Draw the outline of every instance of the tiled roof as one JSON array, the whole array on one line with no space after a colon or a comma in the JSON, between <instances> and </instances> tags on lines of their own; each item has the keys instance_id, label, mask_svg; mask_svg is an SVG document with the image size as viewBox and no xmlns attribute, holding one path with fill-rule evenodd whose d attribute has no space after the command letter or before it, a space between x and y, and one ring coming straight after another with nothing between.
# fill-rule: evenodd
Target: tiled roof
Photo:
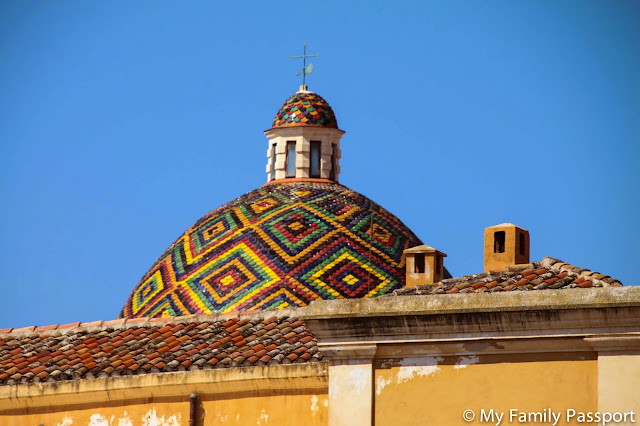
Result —
<instances>
[{"instance_id":1,"label":"tiled roof","mask_svg":"<svg viewBox=\"0 0 640 426\"><path fill-rule=\"evenodd\" d=\"M405 279L405 249L421 244L420 240L395 216L368 198L338 183L290 182L263 186L232 201L202 217L166 250L135 287L120 314L123 318L173 316L281 308L308 305L312 300L373 297L402 287Z\"/></svg>"},{"instance_id":2,"label":"tiled roof","mask_svg":"<svg viewBox=\"0 0 640 426\"><path fill-rule=\"evenodd\" d=\"M294 310L278 311L278 316L243 315L239 316L192 316L167 319L133 319L91 323L59 325L0 330L0 385L36 382L52 382L99 377L107 377L193 370L313 362L322 360L315 339L304 323L296 318Z\"/></svg>"},{"instance_id":3,"label":"tiled roof","mask_svg":"<svg viewBox=\"0 0 640 426\"><path fill-rule=\"evenodd\" d=\"M142 318L13 329L0 329L0 385L57 381L206 369L316 362L323 360L314 337L303 321L298 319L299 310L286 309L277 311L227 315L198 316L194 315L169 318ZM443 280L439 283L400 289L382 297L408 295L424 295L601 287L617 287L623 285L608 276L573 266L548 257L539 262L512 266L504 271L496 271Z\"/></svg>"},{"instance_id":4,"label":"tiled roof","mask_svg":"<svg viewBox=\"0 0 640 426\"><path fill-rule=\"evenodd\" d=\"M542 261L521 265L514 265L503 271L491 271L484 273L443 280L441 282L396 290L387 296L440 294L516 291L578 288L601 287L617 287L623 285L609 276L571 265L550 257L545 257Z\"/></svg>"},{"instance_id":5,"label":"tiled roof","mask_svg":"<svg viewBox=\"0 0 640 426\"><path fill-rule=\"evenodd\" d=\"M285 127L308 126L338 128L337 120L333 111L327 102L320 96L315 93L306 91L300 91L288 98L276 115L273 122L273 127Z\"/></svg>"}]
</instances>

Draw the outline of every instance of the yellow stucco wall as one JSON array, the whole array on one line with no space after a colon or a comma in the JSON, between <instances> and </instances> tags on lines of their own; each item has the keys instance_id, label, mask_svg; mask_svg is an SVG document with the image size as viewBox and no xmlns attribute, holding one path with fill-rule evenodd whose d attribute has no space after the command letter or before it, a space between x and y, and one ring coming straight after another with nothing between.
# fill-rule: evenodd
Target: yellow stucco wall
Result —
<instances>
[{"instance_id":1,"label":"yellow stucco wall","mask_svg":"<svg viewBox=\"0 0 640 426\"><path fill-rule=\"evenodd\" d=\"M528 423L508 422L511 408L522 412L542 412L551 408L555 413L571 408L577 411L598 411L597 362L593 353L578 354L544 354L454 357L427 357L380 361L375 366L375 412L376 426L395 425L468 425L494 424L498 422L480 422L481 411L493 409L495 413L505 413L501 424L541 424L536 422ZM462 417L465 410L473 410L475 418L468 423Z\"/></svg>"},{"instance_id":2,"label":"yellow stucco wall","mask_svg":"<svg viewBox=\"0 0 640 426\"><path fill-rule=\"evenodd\" d=\"M52 426L189 426L189 394L173 398L163 398L152 401L137 401L92 403L88 406L54 407L46 407L35 409L24 409L0 415L0 425L7 426L39 425ZM292 392L274 394L266 392L235 394L220 400L219 395L211 396L204 395L198 407L199 418L198 425L249 425L256 426L298 424L313 425L327 425L327 394L316 394Z\"/></svg>"},{"instance_id":3,"label":"yellow stucco wall","mask_svg":"<svg viewBox=\"0 0 640 426\"><path fill-rule=\"evenodd\" d=\"M189 425L190 405L189 397L193 393L198 394L197 415L197 426L212 425L248 425L257 426L298 424L326 426L328 419L328 402L327 369L325 364L313 363L280 366L196 371L94 379L90 380L0 387L0 426L7 426L184 426Z\"/></svg>"},{"instance_id":4,"label":"yellow stucco wall","mask_svg":"<svg viewBox=\"0 0 640 426\"><path fill-rule=\"evenodd\" d=\"M74 408L66 409L62 407L34 410L30 413L23 411L0 416L0 424L7 426L39 425L54 426L180 426L189 424L189 401L187 395L179 400L166 400L143 403L110 403L94 404L90 407ZM213 400L204 399L199 406L199 425L250 425L255 426L295 424L316 425L327 425L327 395L304 394L264 395L236 395L231 399Z\"/></svg>"},{"instance_id":5,"label":"yellow stucco wall","mask_svg":"<svg viewBox=\"0 0 640 426\"><path fill-rule=\"evenodd\" d=\"M277 395L231 395L226 399L219 399L204 401L203 405L206 413L205 425L256 425L260 426L269 425L318 425L327 426L328 403L327 394L323 394L299 394L293 395L289 394Z\"/></svg>"},{"instance_id":6,"label":"yellow stucco wall","mask_svg":"<svg viewBox=\"0 0 640 426\"><path fill-rule=\"evenodd\" d=\"M8 426L42 425L47 426L137 426L141 425L152 426L171 426L188 425L189 417L189 404L188 395L186 399L169 401L142 403L130 402L91 404L91 406L81 406L41 408L26 410L0 415L0 424Z\"/></svg>"},{"instance_id":7,"label":"yellow stucco wall","mask_svg":"<svg viewBox=\"0 0 640 426\"><path fill-rule=\"evenodd\" d=\"M638 394L638 387L640 383L640 352L636 351L632 353L612 353L599 356L598 363L599 387L599 411L612 412L626 412L633 411L636 415L634 420L640 423L640 397ZM616 426L636 424L635 422L629 421L618 422Z\"/></svg>"}]
</instances>

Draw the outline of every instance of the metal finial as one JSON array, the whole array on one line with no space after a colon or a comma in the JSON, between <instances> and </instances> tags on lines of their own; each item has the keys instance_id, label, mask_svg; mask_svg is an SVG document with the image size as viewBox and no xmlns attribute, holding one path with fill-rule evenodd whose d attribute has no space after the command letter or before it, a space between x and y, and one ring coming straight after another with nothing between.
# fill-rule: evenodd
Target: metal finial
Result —
<instances>
[{"instance_id":1,"label":"metal finial","mask_svg":"<svg viewBox=\"0 0 640 426\"><path fill-rule=\"evenodd\" d=\"M302 74L303 78L303 83L300 90L307 90L306 81L306 75L311 74L313 69L313 64L306 65L306 58L319 57L317 54L313 55L306 55L306 41L304 42L303 55L301 56L291 56L291 59L296 59L303 58L303 66L302 71L295 74L298 76Z\"/></svg>"}]
</instances>

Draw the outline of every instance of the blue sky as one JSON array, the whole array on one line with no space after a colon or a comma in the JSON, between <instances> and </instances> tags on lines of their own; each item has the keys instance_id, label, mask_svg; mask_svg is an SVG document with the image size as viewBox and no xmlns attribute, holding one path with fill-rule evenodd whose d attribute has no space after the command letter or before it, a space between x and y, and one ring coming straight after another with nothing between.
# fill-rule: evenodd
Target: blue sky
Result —
<instances>
[{"instance_id":1,"label":"blue sky","mask_svg":"<svg viewBox=\"0 0 640 426\"><path fill-rule=\"evenodd\" d=\"M205 213L264 183L267 141L264 133L281 104L298 88L300 64L288 57L301 54L303 40L311 53L319 53L307 85L330 102L344 131L341 183L373 199L403 220L424 242L448 254L445 264L454 276L481 272L483 228L508 221L530 230L532 261L550 256L613 276L627 285L638 284L635 262L638 257L639 225L640 56L638 52L640 5L637 1L314 2L309 3L174 1L3 1L0 5L0 287L4 302L0 317L0 328L115 318L135 285L154 261L179 235Z\"/></svg>"}]
</instances>

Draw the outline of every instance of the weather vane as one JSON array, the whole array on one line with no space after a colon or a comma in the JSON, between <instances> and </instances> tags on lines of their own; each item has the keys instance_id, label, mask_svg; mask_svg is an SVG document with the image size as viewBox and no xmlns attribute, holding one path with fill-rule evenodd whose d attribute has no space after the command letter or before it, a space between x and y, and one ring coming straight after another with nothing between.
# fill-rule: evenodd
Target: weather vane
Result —
<instances>
[{"instance_id":1,"label":"weather vane","mask_svg":"<svg viewBox=\"0 0 640 426\"><path fill-rule=\"evenodd\" d=\"M302 74L303 78L303 84L300 89L303 90L307 90L306 81L306 75L311 74L313 70L313 64L306 65L306 58L316 57L320 56L316 54L314 55L306 55L306 42L305 40L304 45L303 56L291 56L291 59L296 59L303 58L303 66L302 71L295 74L298 76Z\"/></svg>"}]
</instances>

